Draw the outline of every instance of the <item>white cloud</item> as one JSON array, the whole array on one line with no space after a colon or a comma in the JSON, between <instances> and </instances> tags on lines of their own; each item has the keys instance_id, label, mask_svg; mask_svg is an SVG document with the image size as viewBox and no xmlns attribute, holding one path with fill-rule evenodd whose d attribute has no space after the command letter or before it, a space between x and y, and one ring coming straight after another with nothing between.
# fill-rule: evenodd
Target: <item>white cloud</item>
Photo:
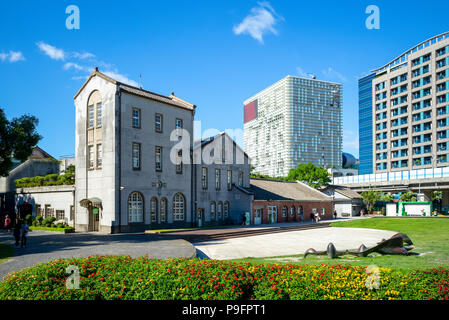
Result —
<instances>
[{"instance_id":1,"label":"white cloud","mask_svg":"<svg viewBox=\"0 0 449 320\"><path fill-rule=\"evenodd\" d=\"M94 54L87 52L80 53L78 52L73 52L72 55L75 58L77 58L82 60L92 58L96 57L95 56Z\"/></svg>"},{"instance_id":2,"label":"white cloud","mask_svg":"<svg viewBox=\"0 0 449 320\"><path fill-rule=\"evenodd\" d=\"M330 80L334 80L336 79L342 82L346 82L347 80L347 78L340 73L333 69L332 67L328 67L328 69L326 70L322 70L323 75Z\"/></svg>"},{"instance_id":3,"label":"white cloud","mask_svg":"<svg viewBox=\"0 0 449 320\"><path fill-rule=\"evenodd\" d=\"M65 63L63 67L65 69L63 70L68 70L73 68L73 69L81 71L85 70L85 67L83 67L75 63L69 62L67 63Z\"/></svg>"},{"instance_id":4,"label":"white cloud","mask_svg":"<svg viewBox=\"0 0 449 320\"><path fill-rule=\"evenodd\" d=\"M237 35L244 34L248 34L255 39L261 43L263 43L263 35L268 33L272 33L276 35L278 33L274 26L279 20L284 20L282 17L277 15L275 11L268 2L258 2L258 6L251 9L250 14L246 16L240 24L233 27L233 32Z\"/></svg>"},{"instance_id":5,"label":"white cloud","mask_svg":"<svg viewBox=\"0 0 449 320\"><path fill-rule=\"evenodd\" d=\"M25 58L22 53L23 52L18 52L10 50L9 53L0 53L0 60L3 62L8 61L6 62L14 63L20 61L24 61L25 59Z\"/></svg>"},{"instance_id":6,"label":"white cloud","mask_svg":"<svg viewBox=\"0 0 449 320\"><path fill-rule=\"evenodd\" d=\"M41 51L42 51L48 56L52 59L57 60L64 60L66 56L66 53L62 50L41 41L42 42L38 42L37 45Z\"/></svg>"},{"instance_id":7,"label":"white cloud","mask_svg":"<svg viewBox=\"0 0 449 320\"><path fill-rule=\"evenodd\" d=\"M139 84L135 81L128 78L126 76L119 73L115 70L116 71L107 71L101 72L108 76L118 81L135 87L139 87Z\"/></svg>"}]
</instances>

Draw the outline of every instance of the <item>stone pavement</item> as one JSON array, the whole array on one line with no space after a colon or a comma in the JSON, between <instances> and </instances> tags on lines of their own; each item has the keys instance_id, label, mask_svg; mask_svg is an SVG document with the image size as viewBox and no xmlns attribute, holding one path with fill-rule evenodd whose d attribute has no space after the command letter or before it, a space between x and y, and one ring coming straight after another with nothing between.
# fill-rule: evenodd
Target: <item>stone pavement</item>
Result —
<instances>
[{"instance_id":1,"label":"stone pavement","mask_svg":"<svg viewBox=\"0 0 449 320\"><path fill-rule=\"evenodd\" d=\"M94 255L129 255L133 257L148 255L149 257L166 259L172 257L185 257L189 258L195 256L195 248L188 242L182 239L172 240L162 240L154 236L139 234L121 234L105 235L94 233L82 233L64 234L49 232L38 232L34 231L29 233L27 248L15 248L15 255L9 260L0 264L0 281L10 272L29 267L39 263L60 258L83 257ZM7 233L3 230L0 230L0 242L8 244L13 246L15 242L12 233Z\"/></svg>"},{"instance_id":2,"label":"stone pavement","mask_svg":"<svg viewBox=\"0 0 449 320\"><path fill-rule=\"evenodd\" d=\"M328 243L332 242L335 246L337 250L356 249L362 244L368 247L376 244L382 240L389 238L396 233L392 231L358 228L342 228L331 227L318 229L291 231L273 234L265 234L239 238L235 238L204 242L199 242L193 243L197 249L197 256L199 257L222 260L227 259L235 259L251 257L267 257L303 254L309 248L313 248L317 250L326 250Z\"/></svg>"}]
</instances>

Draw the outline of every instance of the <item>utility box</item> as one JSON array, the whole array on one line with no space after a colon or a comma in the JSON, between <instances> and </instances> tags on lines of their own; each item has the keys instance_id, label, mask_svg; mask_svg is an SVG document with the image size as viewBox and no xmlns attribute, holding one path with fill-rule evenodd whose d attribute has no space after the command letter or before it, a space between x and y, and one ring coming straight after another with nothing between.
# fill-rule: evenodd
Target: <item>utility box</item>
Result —
<instances>
[{"instance_id":1,"label":"utility box","mask_svg":"<svg viewBox=\"0 0 449 320\"><path fill-rule=\"evenodd\" d=\"M397 204L395 203L387 203L386 206L386 216L398 216Z\"/></svg>"}]
</instances>

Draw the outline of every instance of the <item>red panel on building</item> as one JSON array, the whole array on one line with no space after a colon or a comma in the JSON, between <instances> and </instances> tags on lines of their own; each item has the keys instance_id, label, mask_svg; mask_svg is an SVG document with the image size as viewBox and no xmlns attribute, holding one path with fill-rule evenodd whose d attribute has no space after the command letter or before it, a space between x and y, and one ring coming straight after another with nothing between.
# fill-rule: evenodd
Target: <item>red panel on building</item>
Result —
<instances>
[{"instance_id":1,"label":"red panel on building","mask_svg":"<svg viewBox=\"0 0 449 320\"><path fill-rule=\"evenodd\" d=\"M257 116L257 100L256 100L244 105L244 123L246 123L256 118Z\"/></svg>"}]
</instances>

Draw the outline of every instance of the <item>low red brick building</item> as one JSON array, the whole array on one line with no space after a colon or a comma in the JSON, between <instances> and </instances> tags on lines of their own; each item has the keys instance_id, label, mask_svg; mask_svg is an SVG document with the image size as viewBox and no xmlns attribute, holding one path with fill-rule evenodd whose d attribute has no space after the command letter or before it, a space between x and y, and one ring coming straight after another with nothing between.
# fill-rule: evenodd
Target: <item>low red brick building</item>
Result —
<instances>
[{"instance_id":1,"label":"low red brick building","mask_svg":"<svg viewBox=\"0 0 449 320\"><path fill-rule=\"evenodd\" d=\"M316 211L319 215L320 219L332 219L333 211L333 198L323 193L300 182L289 182L276 180L258 179L250 179L250 192L254 194L251 217L251 224L261 224L276 223L294 221L299 222L303 216L303 221L310 221Z\"/></svg>"}]
</instances>

